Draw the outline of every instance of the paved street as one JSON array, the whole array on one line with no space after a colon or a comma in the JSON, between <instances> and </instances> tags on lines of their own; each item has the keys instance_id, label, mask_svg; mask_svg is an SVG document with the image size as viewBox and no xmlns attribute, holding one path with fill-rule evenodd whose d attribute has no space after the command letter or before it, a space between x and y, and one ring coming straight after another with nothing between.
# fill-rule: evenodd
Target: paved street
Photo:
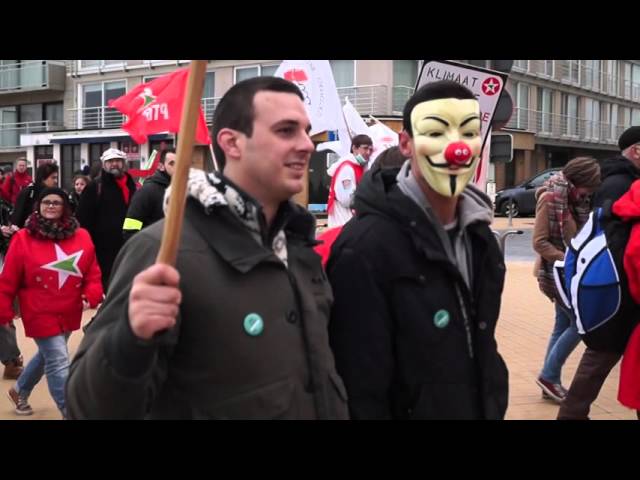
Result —
<instances>
[{"instance_id":1,"label":"paved street","mask_svg":"<svg viewBox=\"0 0 640 480\"><path fill-rule=\"evenodd\" d=\"M510 374L510 395L506 419L554 419L557 414L558 407L555 403L542 399L540 389L534 382L540 369L548 340L553 324L553 306L538 290L536 280L533 275L533 256L526 253L527 244L529 249L533 219L514 219L514 227L529 231L510 243L512 239L507 240L507 279L504 292L500 319L497 330L497 339L500 351L506 361ZM8 380L0 380L0 388L5 398L0 402L0 419L60 419L59 415L48 393L45 379L35 388L30 401L36 413L30 417L16 417L5 394L11 384ZM592 409L591 419L635 419L635 413L619 404L616 399L619 371L617 366L606 382ZM581 344L570 356L562 373L563 384L568 388L584 348ZM24 338L22 326L18 321L19 341L26 358L30 358L35 350L34 341ZM82 334L75 332L70 339L70 352L74 354ZM492 228L499 231L507 229L506 219L497 218ZM91 318L92 312L85 312L85 322ZM531 258L526 261L514 260L520 257Z\"/></svg>"}]
</instances>

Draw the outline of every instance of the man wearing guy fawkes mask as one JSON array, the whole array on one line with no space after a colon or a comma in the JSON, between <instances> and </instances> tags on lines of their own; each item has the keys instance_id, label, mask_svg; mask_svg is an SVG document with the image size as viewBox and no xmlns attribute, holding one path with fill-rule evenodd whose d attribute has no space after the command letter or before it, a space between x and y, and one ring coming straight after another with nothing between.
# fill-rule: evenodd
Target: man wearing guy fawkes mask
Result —
<instances>
[{"instance_id":1,"label":"man wearing guy fawkes mask","mask_svg":"<svg viewBox=\"0 0 640 480\"><path fill-rule=\"evenodd\" d=\"M425 85L416 91L405 106L399 148L408 159L400 170L375 170L364 177L355 194L354 208L357 216L346 225L334 244L327 268L335 299L329 330L337 368L346 385L352 419L503 419L507 407L508 371L498 351L494 335L504 281L505 267L500 249L490 229L492 218L491 202L485 194L469 183L480 160L481 146L479 103L471 92L455 82L443 81Z\"/></svg>"}]
</instances>

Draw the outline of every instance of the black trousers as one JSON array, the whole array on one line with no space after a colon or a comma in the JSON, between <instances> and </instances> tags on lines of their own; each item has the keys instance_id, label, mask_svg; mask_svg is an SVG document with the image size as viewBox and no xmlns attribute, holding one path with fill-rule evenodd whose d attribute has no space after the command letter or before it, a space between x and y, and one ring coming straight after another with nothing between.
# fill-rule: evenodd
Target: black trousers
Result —
<instances>
[{"instance_id":1,"label":"black trousers","mask_svg":"<svg viewBox=\"0 0 640 480\"><path fill-rule=\"evenodd\" d=\"M3 363L16 359L21 354L17 344L16 329L12 321L9 324L0 326L0 361Z\"/></svg>"},{"instance_id":2,"label":"black trousers","mask_svg":"<svg viewBox=\"0 0 640 480\"><path fill-rule=\"evenodd\" d=\"M581 359L567 395L561 405L557 419L560 420L588 420L589 413L591 404L595 401L608 375L623 356L618 353L597 351L587 348L584 353Z\"/></svg>"}]
</instances>

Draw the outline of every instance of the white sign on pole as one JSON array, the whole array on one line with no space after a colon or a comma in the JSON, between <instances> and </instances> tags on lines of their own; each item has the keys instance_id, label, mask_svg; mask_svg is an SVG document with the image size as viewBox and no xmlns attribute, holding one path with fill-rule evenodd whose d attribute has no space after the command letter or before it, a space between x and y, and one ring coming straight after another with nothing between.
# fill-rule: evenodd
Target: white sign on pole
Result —
<instances>
[{"instance_id":1,"label":"white sign on pole","mask_svg":"<svg viewBox=\"0 0 640 480\"><path fill-rule=\"evenodd\" d=\"M500 72L444 60L425 60L417 81L416 90L425 84L443 80L449 80L457 82L466 87L474 93L480 103L482 143L483 148L490 131L491 123L501 92L505 86L507 75Z\"/></svg>"}]
</instances>

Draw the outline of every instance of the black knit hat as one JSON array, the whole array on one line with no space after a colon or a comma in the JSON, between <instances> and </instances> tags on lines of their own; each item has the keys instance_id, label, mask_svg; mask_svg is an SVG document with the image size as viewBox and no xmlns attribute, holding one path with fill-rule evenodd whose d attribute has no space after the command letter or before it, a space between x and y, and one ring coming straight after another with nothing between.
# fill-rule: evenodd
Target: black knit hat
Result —
<instances>
[{"instance_id":1,"label":"black knit hat","mask_svg":"<svg viewBox=\"0 0 640 480\"><path fill-rule=\"evenodd\" d=\"M37 200L34 205L34 210L39 211L41 201L48 195L54 194L62 198L64 211L63 215L67 215L71 214L71 205L69 200L68 195L63 189L56 187L47 187L42 189L37 198Z\"/></svg>"},{"instance_id":2,"label":"black knit hat","mask_svg":"<svg viewBox=\"0 0 640 480\"><path fill-rule=\"evenodd\" d=\"M637 143L640 143L640 126L632 126L623 132L619 138L618 145L621 151L623 151L629 147Z\"/></svg>"}]
</instances>

